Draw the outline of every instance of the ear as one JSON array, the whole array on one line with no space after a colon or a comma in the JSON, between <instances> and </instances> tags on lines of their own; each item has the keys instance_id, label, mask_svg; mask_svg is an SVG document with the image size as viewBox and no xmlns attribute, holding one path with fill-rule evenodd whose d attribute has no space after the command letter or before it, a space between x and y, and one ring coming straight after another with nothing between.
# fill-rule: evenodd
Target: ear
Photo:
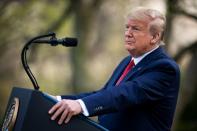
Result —
<instances>
[{"instance_id":1,"label":"ear","mask_svg":"<svg viewBox=\"0 0 197 131\"><path fill-rule=\"evenodd\" d=\"M160 40L161 34L160 33L155 33L154 36L153 34L150 42L153 46L154 45Z\"/></svg>"}]
</instances>

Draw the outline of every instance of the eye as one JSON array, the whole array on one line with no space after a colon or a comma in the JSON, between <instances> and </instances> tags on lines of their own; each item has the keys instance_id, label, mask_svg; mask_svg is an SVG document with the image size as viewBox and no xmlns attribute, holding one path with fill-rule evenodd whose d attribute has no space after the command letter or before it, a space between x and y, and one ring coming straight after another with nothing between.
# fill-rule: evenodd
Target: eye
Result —
<instances>
[{"instance_id":1,"label":"eye","mask_svg":"<svg viewBox=\"0 0 197 131\"><path fill-rule=\"evenodd\" d=\"M132 29L133 30L139 31L141 29L139 27L135 26L133 26Z\"/></svg>"},{"instance_id":2,"label":"eye","mask_svg":"<svg viewBox=\"0 0 197 131\"><path fill-rule=\"evenodd\" d=\"M127 26L126 24L125 29L128 30L129 28L128 24Z\"/></svg>"}]
</instances>

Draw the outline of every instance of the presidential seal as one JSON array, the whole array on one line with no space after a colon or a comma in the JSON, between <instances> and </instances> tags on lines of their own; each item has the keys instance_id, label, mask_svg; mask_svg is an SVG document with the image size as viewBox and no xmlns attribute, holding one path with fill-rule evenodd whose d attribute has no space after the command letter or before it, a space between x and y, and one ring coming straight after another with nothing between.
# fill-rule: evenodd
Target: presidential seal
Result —
<instances>
[{"instance_id":1,"label":"presidential seal","mask_svg":"<svg viewBox=\"0 0 197 131\"><path fill-rule=\"evenodd\" d=\"M15 98L17 97L13 98L11 101L11 104L9 106L5 116L2 128L2 131L12 131L16 121L18 111L19 107L19 98Z\"/></svg>"}]
</instances>

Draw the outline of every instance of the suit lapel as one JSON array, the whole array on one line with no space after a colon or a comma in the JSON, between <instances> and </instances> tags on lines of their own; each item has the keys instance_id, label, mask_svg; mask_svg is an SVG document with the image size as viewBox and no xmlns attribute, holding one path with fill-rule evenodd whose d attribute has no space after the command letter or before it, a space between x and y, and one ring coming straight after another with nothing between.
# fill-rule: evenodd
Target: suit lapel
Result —
<instances>
[{"instance_id":1,"label":"suit lapel","mask_svg":"<svg viewBox=\"0 0 197 131\"><path fill-rule=\"evenodd\" d=\"M123 82L127 80L127 79L131 77L136 73L141 70L145 68L145 66L146 66L152 62L159 58L161 58L164 53L163 49L160 47L159 48L149 54L140 61L137 65L133 67L133 69L128 72L128 73L122 81Z\"/></svg>"},{"instance_id":2,"label":"suit lapel","mask_svg":"<svg viewBox=\"0 0 197 131\"><path fill-rule=\"evenodd\" d=\"M111 83L110 81L110 85L115 85L117 80L118 80L120 76L130 61L131 57L130 55L127 59L126 57L126 59L120 66L120 68L119 66L116 72L115 72L113 77L112 78Z\"/></svg>"}]
</instances>

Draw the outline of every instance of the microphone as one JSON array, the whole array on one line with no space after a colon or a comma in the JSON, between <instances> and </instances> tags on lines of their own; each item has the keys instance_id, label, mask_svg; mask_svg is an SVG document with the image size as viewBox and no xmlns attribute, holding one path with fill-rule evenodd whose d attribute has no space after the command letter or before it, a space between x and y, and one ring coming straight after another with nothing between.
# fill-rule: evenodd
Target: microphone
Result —
<instances>
[{"instance_id":1,"label":"microphone","mask_svg":"<svg viewBox=\"0 0 197 131\"><path fill-rule=\"evenodd\" d=\"M52 38L54 39L46 40L36 40L32 42L34 43L49 44L53 45L51 46L57 46L55 45L62 44L64 46L68 47L72 47L77 46L78 42L77 38L66 38L60 39Z\"/></svg>"}]
</instances>

